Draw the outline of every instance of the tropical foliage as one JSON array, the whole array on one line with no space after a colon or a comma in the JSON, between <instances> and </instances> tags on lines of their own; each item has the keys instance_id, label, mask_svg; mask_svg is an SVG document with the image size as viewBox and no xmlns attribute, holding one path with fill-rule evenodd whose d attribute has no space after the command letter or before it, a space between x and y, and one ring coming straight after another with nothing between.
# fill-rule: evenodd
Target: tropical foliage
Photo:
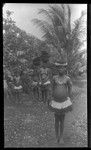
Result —
<instances>
[{"instance_id":1,"label":"tropical foliage","mask_svg":"<svg viewBox=\"0 0 91 150\"><path fill-rule=\"evenodd\" d=\"M12 74L16 72L16 71L19 72L22 70L26 70L26 69L31 67L32 61L34 57L38 56L38 48L41 43L41 41L35 37L26 33L26 32L17 27L15 23L12 19L11 16L13 13L14 12L7 11L7 18L3 18L3 63L5 70L9 69L8 70L13 73Z\"/></svg>"},{"instance_id":2,"label":"tropical foliage","mask_svg":"<svg viewBox=\"0 0 91 150\"><path fill-rule=\"evenodd\" d=\"M49 5L49 9L41 9L39 10L39 14L45 15L45 19L47 20L37 19L38 18L33 19L33 23L39 27L44 34L43 37L47 45L48 45L54 49L56 49L56 52L59 54L62 61L67 61L68 63L68 71L69 75L71 75L76 74L83 63L84 62L83 55L85 52L86 54L86 50L84 50L80 51L86 39L83 38L86 37L86 29L84 25L84 17L86 13L84 12L82 12L80 17L72 23L71 20L71 9L69 5L65 5L63 4L61 5Z\"/></svg>"}]
</instances>

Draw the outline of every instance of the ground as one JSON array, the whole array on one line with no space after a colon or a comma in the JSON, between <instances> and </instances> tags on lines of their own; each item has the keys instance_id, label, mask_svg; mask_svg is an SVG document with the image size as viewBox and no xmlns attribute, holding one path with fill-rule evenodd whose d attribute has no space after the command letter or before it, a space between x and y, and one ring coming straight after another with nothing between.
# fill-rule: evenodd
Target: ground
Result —
<instances>
[{"instance_id":1,"label":"ground","mask_svg":"<svg viewBox=\"0 0 91 150\"><path fill-rule=\"evenodd\" d=\"M54 126L54 115L52 111L51 113L45 104L41 103L33 103L30 96L29 98L28 96L23 94L22 96L23 102L24 100L23 104L11 104L8 100L4 102L4 146L7 147L56 147L87 147L87 87L86 80L85 80L81 82L74 82L73 85L73 98L72 96L73 102L73 111L66 114L65 120L64 137L64 142L66 142L62 145L57 143L56 140Z\"/></svg>"}]
</instances>

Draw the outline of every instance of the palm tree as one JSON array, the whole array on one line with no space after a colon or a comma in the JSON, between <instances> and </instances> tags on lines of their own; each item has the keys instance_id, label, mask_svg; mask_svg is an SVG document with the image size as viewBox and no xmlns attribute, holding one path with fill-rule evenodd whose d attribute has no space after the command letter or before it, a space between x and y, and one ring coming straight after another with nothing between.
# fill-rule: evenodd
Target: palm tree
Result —
<instances>
[{"instance_id":1,"label":"palm tree","mask_svg":"<svg viewBox=\"0 0 91 150\"><path fill-rule=\"evenodd\" d=\"M63 4L59 4L61 5L49 5L49 7L46 11L46 9L40 9L38 13L46 16L46 21L41 19L38 19L36 18L32 20L34 24L38 26L44 34L43 37L46 43L50 46L52 45L57 51L60 55L61 59L65 59L67 61L68 65L68 74L72 75L77 69L79 65L80 62L80 65L83 60L83 57L82 57L85 52L83 49L83 51L79 51L83 44L84 44L85 40L80 40L83 39L86 30L85 29L83 25L84 21L84 17L86 13L83 10L80 17L80 18L74 21L72 27L71 20L71 9L69 5ZM64 57L65 56L67 57Z\"/></svg>"}]
</instances>

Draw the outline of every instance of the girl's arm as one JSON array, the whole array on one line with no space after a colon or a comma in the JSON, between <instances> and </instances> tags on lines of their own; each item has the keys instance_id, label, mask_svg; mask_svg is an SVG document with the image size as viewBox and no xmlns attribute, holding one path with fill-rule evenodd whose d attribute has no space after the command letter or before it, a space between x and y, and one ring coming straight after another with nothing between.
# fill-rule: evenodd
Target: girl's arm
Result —
<instances>
[{"instance_id":1,"label":"girl's arm","mask_svg":"<svg viewBox=\"0 0 91 150\"><path fill-rule=\"evenodd\" d=\"M71 97L72 89L72 82L70 78L68 77L67 81L68 93L69 97Z\"/></svg>"}]
</instances>

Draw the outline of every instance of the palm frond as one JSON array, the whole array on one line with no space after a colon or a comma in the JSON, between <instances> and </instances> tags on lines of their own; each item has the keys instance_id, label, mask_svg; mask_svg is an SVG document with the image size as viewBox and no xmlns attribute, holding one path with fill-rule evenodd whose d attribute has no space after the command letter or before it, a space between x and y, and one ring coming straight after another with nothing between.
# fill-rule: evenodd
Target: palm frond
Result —
<instances>
[{"instance_id":1,"label":"palm frond","mask_svg":"<svg viewBox=\"0 0 91 150\"><path fill-rule=\"evenodd\" d=\"M44 9L40 9L39 12L39 14L45 14L43 15L47 16L47 18L51 20L51 22L53 25L53 27L55 31L53 32L56 32L57 36L59 33L59 29L58 31L56 26L55 28L55 24L57 24L58 23L57 18L55 15L56 14L50 14L50 11ZM53 16L52 17L52 15L53 15ZM57 37L56 36L56 38L57 38Z\"/></svg>"},{"instance_id":2,"label":"palm frond","mask_svg":"<svg viewBox=\"0 0 91 150\"><path fill-rule=\"evenodd\" d=\"M41 9L40 9L38 13L39 14L44 14L53 24L53 18L52 17L48 11L49 10Z\"/></svg>"},{"instance_id":3,"label":"palm frond","mask_svg":"<svg viewBox=\"0 0 91 150\"><path fill-rule=\"evenodd\" d=\"M67 5L68 9L68 25L69 29L68 27L70 33L71 29L71 9L69 5Z\"/></svg>"},{"instance_id":4,"label":"palm frond","mask_svg":"<svg viewBox=\"0 0 91 150\"><path fill-rule=\"evenodd\" d=\"M47 30L44 24L45 23L38 19L33 19L32 21L34 24L35 25L39 27L40 27L40 30L41 28L44 33L47 31Z\"/></svg>"},{"instance_id":5,"label":"palm frond","mask_svg":"<svg viewBox=\"0 0 91 150\"><path fill-rule=\"evenodd\" d=\"M82 12L80 18L74 21L74 27L72 31L72 38L78 37L83 38L84 35L86 31L86 29L83 25L84 23L84 19L83 19L86 13L83 11Z\"/></svg>"},{"instance_id":6,"label":"palm frond","mask_svg":"<svg viewBox=\"0 0 91 150\"><path fill-rule=\"evenodd\" d=\"M43 38L47 39L48 42L49 40L52 44L53 42L57 44L54 45L57 45L58 41L58 39L53 29L52 25L51 25L47 22L43 20L35 19L31 20L33 21L33 23L40 27L40 28L44 33Z\"/></svg>"},{"instance_id":7,"label":"palm frond","mask_svg":"<svg viewBox=\"0 0 91 150\"><path fill-rule=\"evenodd\" d=\"M70 67L71 69L73 65L74 66L76 63L77 62L82 62L83 58L82 56L85 54L85 51L82 51L78 53L75 53L71 55L69 61Z\"/></svg>"},{"instance_id":8,"label":"palm frond","mask_svg":"<svg viewBox=\"0 0 91 150\"><path fill-rule=\"evenodd\" d=\"M58 25L59 25L63 27L63 29L65 29L65 27L64 27L64 21L66 26L66 20L65 20L65 15L62 10L59 6L52 6L50 5L49 7L50 7L49 13L50 12L50 14L53 14L55 18L56 23L58 21L59 23ZM58 20L56 21L56 20ZM65 30L64 30L65 31Z\"/></svg>"},{"instance_id":9,"label":"palm frond","mask_svg":"<svg viewBox=\"0 0 91 150\"><path fill-rule=\"evenodd\" d=\"M45 41L48 45L52 45L55 50L59 53L62 59L64 58L64 56L62 52L62 48L65 54L65 58L66 56L68 59L68 63L69 67L68 67L70 71L74 70L75 71L77 67L78 69L79 64L83 62L83 57L82 57L84 52L79 52L80 48L83 46L84 42L84 35L86 31L86 30L83 25L84 21L84 19L83 19L86 13L82 12L80 18L77 19L74 23L73 30L71 27L71 9L69 5L61 4L60 6L58 5L49 5L49 9L45 10L46 9L41 9L39 10L39 14L42 14L46 16L48 20L44 21L44 20L35 19L34 22L39 28L40 26L41 32L42 30L44 34L43 37Z\"/></svg>"}]
</instances>

